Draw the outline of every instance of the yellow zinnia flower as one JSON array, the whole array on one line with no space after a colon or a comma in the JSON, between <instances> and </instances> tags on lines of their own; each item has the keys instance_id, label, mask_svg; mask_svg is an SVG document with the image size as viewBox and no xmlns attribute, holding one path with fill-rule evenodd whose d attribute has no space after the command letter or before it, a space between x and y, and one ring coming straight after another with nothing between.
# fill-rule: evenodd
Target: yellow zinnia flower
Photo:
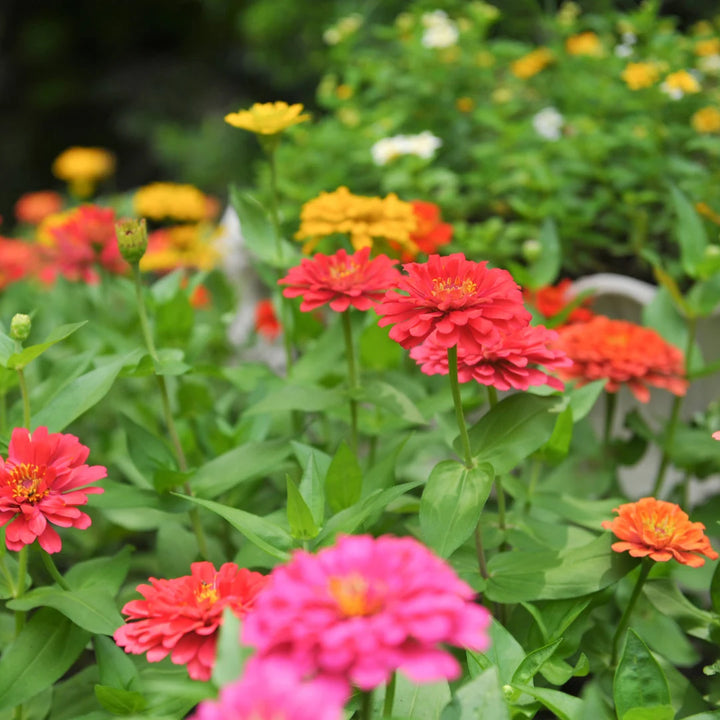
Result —
<instances>
[{"instance_id":1,"label":"yellow zinnia flower","mask_svg":"<svg viewBox=\"0 0 720 720\"><path fill-rule=\"evenodd\" d=\"M670 74L666 77L662 84L663 90L675 98L680 97L684 94L697 93L701 90L698 80L691 74L685 70L681 70Z\"/></svg>"},{"instance_id":2,"label":"yellow zinnia flower","mask_svg":"<svg viewBox=\"0 0 720 720\"><path fill-rule=\"evenodd\" d=\"M707 106L694 113L691 119L692 126L698 133L716 133L720 132L720 111L714 107Z\"/></svg>"},{"instance_id":3,"label":"yellow zinnia flower","mask_svg":"<svg viewBox=\"0 0 720 720\"><path fill-rule=\"evenodd\" d=\"M106 149L94 147L71 147L62 152L54 161L52 165L52 172L56 177L69 183L71 192L78 197L83 198L90 196L93 192L97 182L113 174L115 167L115 156Z\"/></svg>"},{"instance_id":4,"label":"yellow zinnia flower","mask_svg":"<svg viewBox=\"0 0 720 720\"><path fill-rule=\"evenodd\" d=\"M527 79L537 74L550 64L553 58L552 53L546 47L540 47L511 63L511 70L514 75L521 79Z\"/></svg>"},{"instance_id":5,"label":"yellow zinnia flower","mask_svg":"<svg viewBox=\"0 0 720 720\"><path fill-rule=\"evenodd\" d=\"M578 55L601 56L603 53L603 48L600 40L597 34L588 30L587 32L580 33L567 38L566 43L566 51L571 55Z\"/></svg>"},{"instance_id":6,"label":"yellow zinnia flower","mask_svg":"<svg viewBox=\"0 0 720 720\"><path fill-rule=\"evenodd\" d=\"M712 55L720 54L720 39L716 37L697 41L694 47L695 54L702 57Z\"/></svg>"},{"instance_id":7,"label":"yellow zinnia flower","mask_svg":"<svg viewBox=\"0 0 720 720\"><path fill-rule=\"evenodd\" d=\"M290 127L308 120L310 116L302 113L303 105L299 104L289 105L285 102L279 101L272 103L256 103L248 110L241 110L235 113L231 113L225 116L225 121L234 126L261 135L275 135Z\"/></svg>"},{"instance_id":8,"label":"yellow zinnia flower","mask_svg":"<svg viewBox=\"0 0 720 720\"><path fill-rule=\"evenodd\" d=\"M158 221L167 218L194 223L208 217L208 199L204 193L192 185L163 182L158 182L139 188L133 198L134 211L137 215Z\"/></svg>"},{"instance_id":9,"label":"yellow zinnia flower","mask_svg":"<svg viewBox=\"0 0 720 720\"><path fill-rule=\"evenodd\" d=\"M218 231L204 224L185 224L157 230L149 235L147 249L139 264L141 271L162 272L171 271L181 267L208 270L212 269L220 258L220 254L214 242Z\"/></svg>"},{"instance_id":10,"label":"yellow zinnia flower","mask_svg":"<svg viewBox=\"0 0 720 720\"><path fill-rule=\"evenodd\" d=\"M350 193L347 187L342 186L333 192L323 192L316 198L305 203L301 211L301 225L294 238L305 241L302 252L311 253L322 238L335 234L349 235L352 246L357 250L368 246L372 247L375 241L384 241L391 244L397 244L404 250L412 254L417 254L417 247L410 237L416 226L416 218L412 204L402 201L393 192L384 198L360 196Z\"/></svg>"},{"instance_id":11,"label":"yellow zinnia flower","mask_svg":"<svg viewBox=\"0 0 720 720\"><path fill-rule=\"evenodd\" d=\"M635 90L650 87L657 82L659 75L659 71L656 65L650 62L631 62L626 66L621 75L622 78L626 83L630 89Z\"/></svg>"}]
</instances>

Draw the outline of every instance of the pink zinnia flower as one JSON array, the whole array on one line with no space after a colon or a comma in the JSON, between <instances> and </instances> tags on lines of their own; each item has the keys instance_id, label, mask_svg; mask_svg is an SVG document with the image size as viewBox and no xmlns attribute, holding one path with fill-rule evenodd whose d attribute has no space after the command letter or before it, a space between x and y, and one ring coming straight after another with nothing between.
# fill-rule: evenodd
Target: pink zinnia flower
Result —
<instances>
[{"instance_id":1,"label":"pink zinnia flower","mask_svg":"<svg viewBox=\"0 0 720 720\"><path fill-rule=\"evenodd\" d=\"M486 345L479 353L465 351L461 345L458 349L458 382L468 382L472 380L505 391L511 389L526 390L531 386L546 384L555 389L563 390L563 383L537 367L542 365L546 370L569 366L572 362L562 351L548 348L548 344L557 339L557 333L542 326L528 326L501 335L496 342ZM435 342L435 335L431 335L423 344L411 349L410 355L421 366L422 372L428 375L438 374L447 375L449 371L447 349Z\"/></svg>"},{"instance_id":2,"label":"pink zinnia flower","mask_svg":"<svg viewBox=\"0 0 720 720\"><path fill-rule=\"evenodd\" d=\"M217 572L211 562L198 562L191 565L191 575L173 579L150 578L150 585L141 585L136 589L146 599L130 601L121 611L131 620L114 632L114 641L128 653L137 654L147 653L148 662L157 662L169 655L173 663L187 666L190 678L207 681L211 676L216 654L217 632L222 623L223 609L228 606L235 615L242 618L252 608L256 598L267 582L267 577L226 562Z\"/></svg>"},{"instance_id":3,"label":"pink zinnia flower","mask_svg":"<svg viewBox=\"0 0 720 720\"><path fill-rule=\"evenodd\" d=\"M407 349L419 345L435 331L437 343L443 347L464 346L467 351L481 352L483 346L496 340L499 334L528 324L531 316L524 306L520 289L508 272L501 269L487 269L487 262L479 263L467 260L463 254L457 253L447 256L431 255L426 263L408 263L402 266L409 276L401 278L395 289L388 291L377 310L381 317L379 326L394 325L388 335Z\"/></svg>"},{"instance_id":4,"label":"pink zinnia flower","mask_svg":"<svg viewBox=\"0 0 720 720\"><path fill-rule=\"evenodd\" d=\"M49 523L62 527L88 528L91 524L91 518L77 508L86 504L88 494L104 492L101 487L87 486L107 476L106 467L84 465L89 453L89 448L81 444L77 437L69 434L49 433L46 427L39 427L32 434L24 428L16 428L12 431L7 460L0 459L0 527L7 525L5 536L7 549L18 551L37 540L47 553L57 553L62 547L60 536Z\"/></svg>"},{"instance_id":5,"label":"pink zinnia flower","mask_svg":"<svg viewBox=\"0 0 720 720\"><path fill-rule=\"evenodd\" d=\"M343 312L351 306L363 311L368 309L381 300L386 291L395 285L401 273L394 267L394 261L382 254L370 259L370 247L366 247L349 256L343 248L331 256L319 253L310 258L303 258L300 265L290 269L287 276L278 281L278 284L289 286L283 290L283 296L291 298L302 296L301 311L309 312L327 303L335 312Z\"/></svg>"},{"instance_id":6,"label":"pink zinnia flower","mask_svg":"<svg viewBox=\"0 0 720 720\"><path fill-rule=\"evenodd\" d=\"M294 663L303 674L334 677L363 689L371 689L388 680L394 670L401 670L417 683L458 677L461 670L456 660L440 644L447 643L482 651L488 647L487 628L491 619L488 611L473 602L474 592L446 563L413 538L384 536L377 539L367 536L342 536L337 544L314 555L297 550L287 565L275 567L269 587L258 599L256 608L244 624L243 642L257 647L259 659L285 658Z\"/></svg>"},{"instance_id":7,"label":"pink zinnia flower","mask_svg":"<svg viewBox=\"0 0 720 720\"><path fill-rule=\"evenodd\" d=\"M298 671L292 663L280 660L260 661L254 659L249 662L241 679L223 688L217 702L205 701L197 709L191 720L341 720L343 706L348 697L347 685L325 678L319 678L303 682Z\"/></svg>"}]
</instances>

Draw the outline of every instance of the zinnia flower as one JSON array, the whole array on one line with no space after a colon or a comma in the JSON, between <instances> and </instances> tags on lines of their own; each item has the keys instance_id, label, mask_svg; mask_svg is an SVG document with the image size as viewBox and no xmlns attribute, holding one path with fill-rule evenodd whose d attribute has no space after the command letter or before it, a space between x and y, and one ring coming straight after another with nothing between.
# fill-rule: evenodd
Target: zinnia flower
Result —
<instances>
[{"instance_id":1,"label":"zinnia flower","mask_svg":"<svg viewBox=\"0 0 720 720\"><path fill-rule=\"evenodd\" d=\"M695 568L704 565L705 560L701 555L713 560L719 557L710 545L710 541L704 533L705 526L699 522L690 522L687 514L676 504L649 497L645 497L636 502L624 504L612 511L619 515L611 521L602 521L602 527L612 531L621 541L613 544L611 548L617 552L628 551L632 557L649 557L656 561L664 562L674 558L681 563Z\"/></svg>"},{"instance_id":2,"label":"zinnia flower","mask_svg":"<svg viewBox=\"0 0 720 720\"><path fill-rule=\"evenodd\" d=\"M341 537L335 546L323 549L316 555L297 550L288 564L274 568L269 588L259 597L255 610L244 623L243 642L256 646L260 660L279 658L289 660L303 673L338 678L367 691L388 680L395 670L400 670L416 682L430 682L444 678L456 678L461 673L459 664L440 644L445 643L482 651L489 645L486 630L491 619L488 611L473 602L474 592L466 583L459 579L452 568L415 539L386 536L376 538L366 535Z\"/></svg>"},{"instance_id":3,"label":"zinnia flower","mask_svg":"<svg viewBox=\"0 0 720 720\"><path fill-rule=\"evenodd\" d=\"M548 48L540 47L527 54L511 63L511 71L517 78L524 79L530 78L540 72L552 62L553 58L552 54Z\"/></svg>"},{"instance_id":4,"label":"zinnia flower","mask_svg":"<svg viewBox=\"0 0 720 720\"><path fill-rule=\"evenodd\" d=\"M268 299L264 299L257 302L255 309L255 329L258 334L266 338L267 340L272 341L280 334L282 328L275 313L272 300Z\"/></svg>"},{"instance_id":5,"label":"zinnia flower","mask_svg":"<svg viewBox=\"0 0 720 720\"><path fill-rule=\"evenodd\" d=\"M180 268L189 268L207 270L214 268L220 257L220 253L215 243L217 232L216 228L204 223L184 224L159 229L149 234L146 252L140 261L140 269L145 272L167 272Z\"/></svg>"},{"instance_id":6,"label":"zinnia flower","mask_svg":"<svg viewBox=\"0 0 720 720\"><path fill-rule=\"evenodd\" d=\"M265 103L256 103L248 110L241 110L235 113L227 114L224 119L228 123L238 128L262 135L275 135L290 127L308 120L310 116L302 113L303 105L299 104L288 105L285 101Z\"/></svg>"},{"instance_id":7,"label":"zinnia flower","mask_svg":"<svg viewBox=\"0 0 720 720\"><path fill-rule=\"evenodd\" d=\"M458 380L463 383L473 380L502 391L511 389L526 390L531 386L546 384L557 390L563 390L563 383L537 367L542 365L546 370L570 366L571 361L563 352L548 346L557 338L557 333L542 326L527 326L501 335L494 343L484 346L480 353L468 352L461 347L458 348ZM411 349L410 355L421 367L422 372L428 375L440 374L447 375L449 371L447 348L436 343L432 334L424 343Z\"/></svg>"},{"instance_id":8,"label":"zinnia flower","mask_svg":"<svg viewBox=\"0 0 720 720\"><path fill-rule=\"evenodd\" d=\"M173 579L150 578L149 585L139 585L137 589L144 599L127 602L122 611L128 618L129 622L117 629L112 638L129 653L140 654L147 653L148 662L157 662L169 655L173 663L187 666L190 677L197 680L208 680L211 676L216 654L217 635L223 619L223 610L228 606L237 617L243 618L252 608L259 593L266 585L268 578L259 573L250 571L231 563L224 563L217 572L211 562L196 562L191 565L191 575Z\"/></svg>"},{"instance_id":9,"label":"zinnia flower","mask_svg":"<svg viewBox=\"0 0 720 720\"><path fill-rule=\"evenodd\" d=\"M60 212L63 206L63 201L61 196L57 192L51 191L39 191L27 193L21 196L15 204L14 208L15 216L19 222L31 225L37 225L50 215Z\"/></svg>"},{"instance_id":10,"label":"zinnia flower","mask_svg":"<svg viewBox=\"0 0 720 720\"><path fill-rule=\"evenodd\" d=\"M0 291L11 284L34 274L40 270L40 258L36 246L18 239L7 238L0 236Z\"/></svg>"},{"instance_id":11,"label":"zinnia flower","mask_svg":"<svg viewBox=\"0 0 720 720\"><path fill-rule=\"evenodd\" d=\"M209 198L201 191L193 185L164 182L156 182L140 188L136 192L133 198L134 211L137 215L158 221L169 218L179 221L190 222L199 222L212 214L212 208L209 203Z\"/></svg>"},{"instance_id":12,"label":"zinnia flower","mask_svg":"<svg viewBox=\"0 0 720 720\"><path fill-rule=\"evenodd\" d=\"M104 489L90 484L107 476L107 469L102 466L89 466L84 463L89 454L89 448L81 444L77 437L69 434L49 433L46 427L38 427L32 434L25 428L16 428L12 431L7 460L0 459L0 527L7 525L5 535L7 549L18 551L37 540L42 548L49 553L59 552L62 545L60 537L51 524L62 527L88 528L91 524L91 518L77 508L87 503L87 495L102 493Z\"/></svg>"},{"instance_id":13,"label":"zinnia flower","mask_svg":"<svg viewBox=\"0 0 720 720\"><path fill-rule=\"evenodd\" d=\"M702 57L720 54L720 38L714 37L697 41L695 44L694 49L695 54Z\"/></svg>"},{"instance_id":14,"label":"zinnia flower","mask_svg":"<svg viewBox=\"0 0 720 720\"><path fill-rule=\"evenodd\" d=\"M625 68L621 74L622 78L631 90L637 90L650 87L656 83L659 78L659 71L656 65L650 62L630 62Z\"/></svg>"},{"instance_id":15,"label":"zinnia flower","mask_svg":"<svg viewBox=\"0 0 720 720\"><path fill-rule=\"evenodd\" d=\"M720 110L711 106L707 106L696 111L691 118L692 127L699 133L716 133L720 132Z\"/></svg>"},{"instance_id":16,"label":"zinnia flower","mask_svg":"<svg viewBox=\"0 0 720 720\"><path fill-rule=\"evenodd\" d=\"M395 285L400 276L391 259L383 254L370 259L370 248L366 247L349 256L343 248L330 257L319 252L311 258L303 258L300 265L290 269L286 277L279 280L277 284L289 286L283 290L283 296L291 298L301 296L303 300L300 306L300 311L309 312L327 303L335 312L343 312L351 306L361 310L367 310L381 300L387 290Z\"/></svg>"},{"instance_id":17,"label":"zinnia flower","mask_svg":"<svg viewBox=\"0 0 720 720\"><path fill-rule=\"evenodd\" d=\"M442 140L429 131L424 131L414 135L407 135L401 134L379 140L371 147L371 153L375 164L381 166L386 164L401 155L413 155L425 159L433 158L436 150L442 145Z\"/></svg>"},{"instance_id":18,"label":"zinnia flower","mask_svg":"<svg viewBox=\"0 0 720 720\"><path fill-rule=\"evenodd\" d=\"M83 198L90 196L93 192L97 183L101 180L113 174L115 169L115 156L106 149L94 147L71 147L62 152L54 161L52 167L52 172L56 177L69 183L71 192L78 197Z\"/></svg>"},{"instance_id":19,"label":"zinnia flower","mask_svg":"<svg viewBox=\"0 0 720 720\"><path fill-rule=\"evenodd\" d=\"M597 57L603 55L603 46L597 34L591 31L587 31L568 37L565 44L568 54L573 55L584 55Z\"/></svg>"},{"instance_id":20,"label":"zinnia flower","mask_svg":"<svg viewBox=\"0 0 720 720\"><path fill-rule=\"evenodd\" d=\"M558 372L565 379L577 379L581 385L600 379L606 379L605 389L609 392L617 392L624 383L639 401L646 402L651 398L648 386L664 388L677 395L684 395L689 384L684 375L684 359L682 351L667 342L654 330L626 321L612 319L598 315L588 321L559 328L558 348L563 350L574 361L572 366Z\"/></svg>"},{"instance_id":21,"label":"zinnia flower","mask_svg":"<svg viewBox=\"0 0 720 720\"><path fill-rule=\"evenodd\" d=\"M222 688L218 702L204 701L189 720L341 720L343 707L348 695L346 684L320 677L312 680L303 681L296 667L290 662L281 660L261 661L251 659L247 665L241 679Z\"/></svg>"},{"instance_id":22,"label":"zinnia flower","mask_svg":"<svg viewBox=\"0 0 720 720\"><path fill-rule=\"evenodd\" d=\"M394 325L388 335L407 349L422 343L435 331L436 342L443 347L462 346L465 352L482 353L484 345L495 342L501 333L527 325L531 316L524 306L520 289L508 272L501 269L489 269L486 262L479 263L467 260L461 252L447 256L431 255L426 263L407 263L403 267L409 276L401 277L396 288L388 292L377 310L381 317L379 326Z\"/></svg>"},{"instance_id":23,"label":"zinnia flower","mask_svg":"<svg viewBox=\"0 0 720 720\"><path fill-rule=\"evenodd\" d=\"M670 74L666 77L661 86L661 89L672 98L677 100L681 98L686 94L692 94L700 92L701 88L697 79L690 73L684 70L681 70Z\"/></svg>"},{"instance_id":24,"label":"zinnia flower","mask_svg":"<svg viewBox=\"0 0 720 720\"><path fill-rule=\"evenodd\" d=\"M554 318L562 313L572 300L568 294L573 282L567 277L553 286L549 285L533 290L523 288L523 296L526 302L530 303L543 317L549 320ZM578 307L571 310L562 324L571 324L577 322L586 322L595 316L588 306L592 300L585 298Z\"/></svg>"},{"instance_id":25,"label":"zinnia flower","mask_svg":"<svg viewBox=\"0 0 720 720\"><path fill-rule=\"evenodd\" d=\"M451 240L453 232L452 225L442 222L440 209L435 203L420 201L411 201L416 220L416 228L411 235L410 238L420 252L430 255L436 252L438 248L448 244ZM413 257L406 253L403 259L411 261Z\"/></svg>"}]
</instances>

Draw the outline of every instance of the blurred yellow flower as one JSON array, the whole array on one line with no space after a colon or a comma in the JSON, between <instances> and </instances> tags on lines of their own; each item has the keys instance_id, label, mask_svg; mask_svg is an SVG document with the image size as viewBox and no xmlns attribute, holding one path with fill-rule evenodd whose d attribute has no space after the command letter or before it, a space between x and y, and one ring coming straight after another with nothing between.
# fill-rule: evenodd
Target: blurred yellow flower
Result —
<instances>
[{"instance_id":1,"label":"blurred yellow flower","mask_svg":"<svg viewBox=\"0 0 720 720\"><path fill-rule=\"evenodd\" d=\"M568 54L573 55L585 55L597 57L603 55L603 46L597 34L591 31L587 31L568 37L565 44Z\"/></svg>"},{"instance_id":2,"label":"blurred yellow flower","mask_svg":"<svg viewBox=\"0 0 720 720\"><path fill-rule=\"evenodd\" d=\"M210 270L217 264L220 254L214 242L218 232L216 228L202 224L185 224L157 230L150 234L146 252L140 261L141 271L165 272L180 268L196 268L202 270Z\"/></svg>"},{"instance_id":3,"label":"blurred yellow flower","mask_svg":"<svg viewBox=\"0 0 720 720\"><path fill-rule=\"evenodd\" d=\"M311 253L322 238L336 234L349 235L352 246L356 250L373 245L377 241L396 243L404 250L413 255L417 254L417 247L410 237L416 226L416 217L411 203L401 201L393 192L384 198L376 197L358 196L351 193L347 187L342 186L332 192L325 192L304 204L301 211L301 225L295 236L296 240L305 241L302 252Z\"/></svg>"},{"instance_id":4,"label":"blurred yellow flower","mask_svg":"<svg viewBox=\"0 0 720 720\"><path fill-rule=\"evenodd\" d=\"M692 74L685 70L681 70L667 75L662 85L663 90L676 99L680 97L684 94L696 93L700 92L700 85L698 81Z\"/></svg>"},{"instance_id":5,"label":"blurred yellow flower","mask_svg":"<svg viewBox=\"0 0 720 720\"><path fill-rule=\"evenodd\" d=\"M517 77L521 79L526 79L535 75L541 71L551 63L553 59L552 53L546 47L541 47L534 50L511 63L511 72Z\"/></svg>"},{"instance_id":6,"label":"blurred yellow flower","mask_svg":"<svg viewBox=\"0 0 720 720\"><path fill-rule=\"evenodd\" d=\"M472 98L465 96L456 99L455 104L457 110L463 113L467 113L471 112L474 108L475 104Z\"/></svg>"},{"instance_id":7,"label":"blurred yellow flower","mask_svg":"<svg viewBox=\"0 0 720 720\"><path fill-rule=\"evenodd\" d=\"M96 185L99 181L113 174L115 167L115 156L108 150L96 147L71 147L62 152L54 161L52 165L52 173L58 178L70 184L70 191L78 197L85 198L93 194Z\"/></svg>"},{"instance_id":8,"label":"blurred yellow flower","mask_svg":"<svg viewBox=\"0 0 720 720\"><path fill-rule=\"evenodd\" d=\"M304 106L300 104L289 105L285 102L279 101L268 103L256 103L248 110L241 110L235 113L226 114L224 120L231 125L261 135L275 135L294 125L304 122L310 118L309 114L301 114Z\"/></svg>"},{"instance_id":9,"label":"blurred yellow flower","mask_svg":"<svg viewBox=\"0 0 720 720\"><path fill-rule=\"evenodd\" d=\"M698 133L716 133L720 132L720 110L711 106L707 106L694 113L691 119L692 126Z\"/></svg>"},{"instance_id":10,"label":"blurred yellow flower","mask_svg":"<svg viewBox=\"0 0 720 720\"><path fill-rule=\"evenodd\" d=\"M631 62L626 66L621 75L622 78L631 90L636 90L649 87L656 83L659 78L659 71L656 65L650 62Z\"/></svg>"},{"instance_id":11,"label":"blurred yellow flower","mask_svg":"<svg viewBox=\"0 0 720 720\"><path fill-rule=\"evenodd\" d=\"M720 54L720 38L714 37L708 39L700 40L695 43L694 50L695 54L702 57L712 55Z\"/></svg>"},{"instance_id":12,"label":"blurred yellow flower","mask_svg":"<svg viewBox=\"0 0 720 720\"><path fill-rule=\"evenodd\" d=\"M144 186L137 190L133 198L134 211L137 215L157 221L168 218L183 221L197 222L207 217L210 206L209 198L197 188L188 184L179 184L167 182L157 182Z\"/></svg>"}]
</instances>

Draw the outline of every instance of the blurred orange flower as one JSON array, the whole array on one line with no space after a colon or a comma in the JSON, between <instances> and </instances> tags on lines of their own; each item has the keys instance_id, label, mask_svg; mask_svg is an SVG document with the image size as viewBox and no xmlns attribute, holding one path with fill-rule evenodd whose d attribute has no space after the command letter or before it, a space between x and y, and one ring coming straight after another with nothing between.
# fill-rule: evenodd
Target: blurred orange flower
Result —
<instances>
[{"instance_id":1,"label":"blurred orange flower","mask_svg":"<svg viewBox=\"0 0 720 720\"><path fill-rule=\"evenodd\" d=\"M0 291L11 284L34 274L39 269L40 261L36 246L18 239L0 237Z\"/></svg>"},{"instance_id":2,"label":"blurred orange flower","mask_svg":"<svg viewBox=\"0 0 720 720\"><path fill-rule=\"evenodd\" d=\"M281 327L274 310L272 300L268 299L264 299L257 302L255 309L255 328L257 333L270 341L274 340L281 333Z\"/></svg>"},{"instance_id":3,"label":"blurred orange flower","mask_svg":"<svg viewBox=\"0 0 720 720\"><path fill-rule=\"evenodd\" d=\"M719 558L718 553L714 551L704 531L705 527L702 523L689 521L688 515L676 504L649 497L645 497L636 502L624 504L612 511L619 514L612 521L602 521L602 527L613 532L620 540L612 545L612 549L617 552L628 551L632 557L649 557L655 561L664 562L673 558L683 564L693 567L704 566L705 559L701 555L713 560Z\"/></svg>"},{"instance_id":4,"label":"blurred orange flower","mask_svg":"<svg viewBox=\"0 0 720 720\"><path fill-rule=\"evenodd\" d=\"M566 51L571 55L576 55L601 56L603 53L603 46L597 34L588 30L587 32L580 33L567 38L566 43Z\"/></svg>"},{"instance_id":5,"label":"blurred orange flower","mask_svg":"<svg viewBox=\"0 0 720 720\"><path fill-rule=\"evenodd\" d=\"M526 79L535 75L541 71L551 63L553 59L551 51L543 46L534 50L511 63L511 72L517 77L521 79Z\"/></svg>"},{"instance_id":6,"label":"blurred orange flower","mask_svg":"<svg viewBox=\"0 0 720 720\"><path fill-rule=\"evenodd\" d=\"M697 41L694 47L695 54L701 57L712 55L720 54L720 38L714 37Z\"/></svg>"},{"instance_id":7,"label":"blurred orange flower","mask_svg":"<svg viewBox=\"0 0 720 720\"><path fill-rule=\"evenodd\" d=\"M59 193L52 191L40 191L26 193L19 198L15 204L14 209L16 218L19 222L31 225L38 225L47 217L61 211L63 206L63 200Z\"/></svg>"},{"instance_id":8,"label":"blurred orange flower","mask_svg":"<svg viewBox=\"0 0 720 720\"><path fill-rule=\"evenodd\" d=\"M523 288L523 299L532 306L547 319L551 319L560 314L573 299L568 295L572 282L569 278L565 278L555 285L549 285L534 290ZM586 322L595 316L588 306L591 302L591 298L585 298L579 306L570 311L563 324L567 324L579 322Z\"/></svg>"}]
</instances>

